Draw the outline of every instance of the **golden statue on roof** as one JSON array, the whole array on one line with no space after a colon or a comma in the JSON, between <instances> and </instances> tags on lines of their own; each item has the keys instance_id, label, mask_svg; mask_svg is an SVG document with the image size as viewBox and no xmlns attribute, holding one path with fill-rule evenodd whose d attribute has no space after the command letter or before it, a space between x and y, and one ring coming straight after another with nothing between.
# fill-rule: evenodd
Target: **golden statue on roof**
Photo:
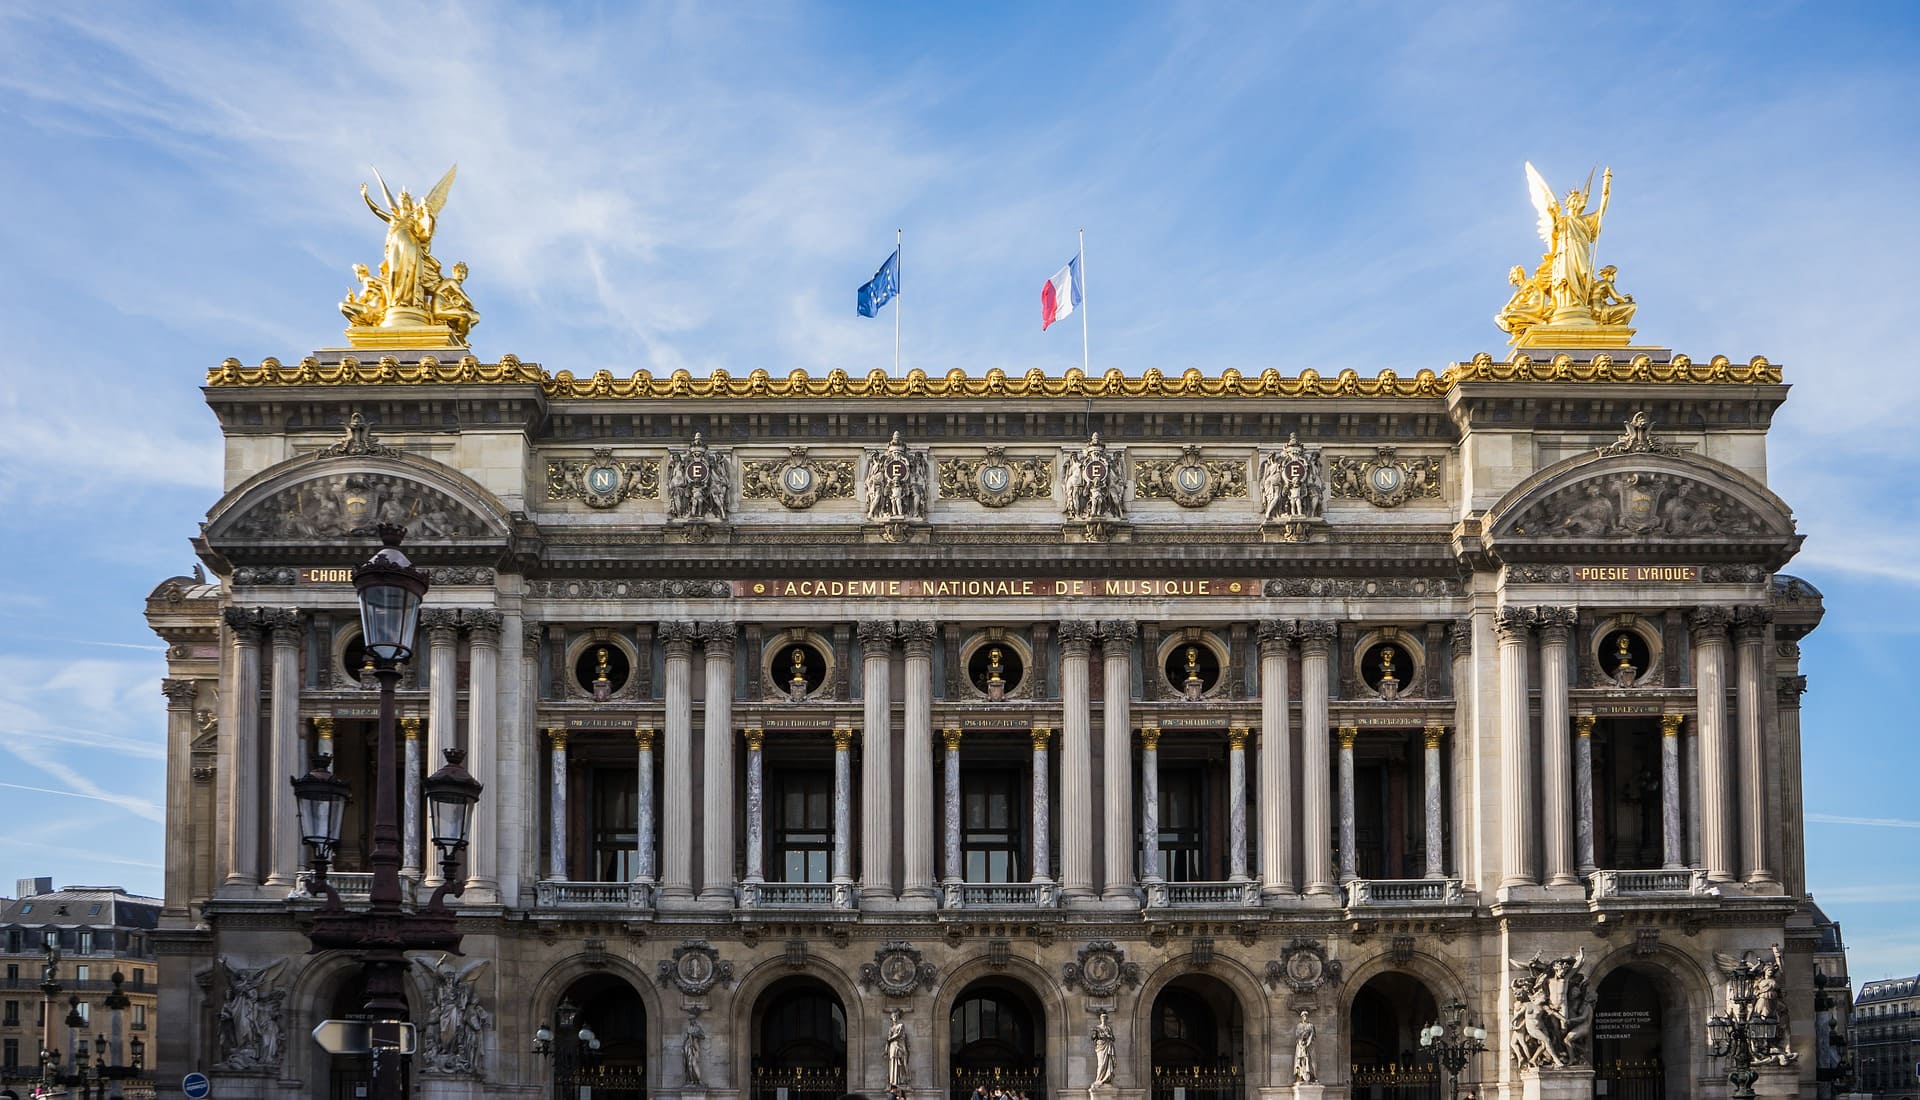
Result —
<instances>
[{"instance_id":1,"label":"golden statue on roof","mask_svg":"<svg viewBox=\"0 0 1920 1100\"><path fill-rule=\"evenodd\" d=\"M1511 335L1510 344L1523 348L1606 348L1627 346L1635 330L1627 327L1637 307L1631 295L1620 295L1614 285L1615 267L1594 268L1594 250L1610 200L1611 168L1604 171L1598 206L1588 210L1592 181L1591 172L1584 188L1569 190L1563 200L1556 201L1552 189L1529 161L1525 166L1529 196L1537 215L1537 230L1547 250L1531 275L1521 266L1513 266L1508 277L1514 292L1495 319L1498 327Z\"/></svg>"},{"instance_id":2,"label":"golden statue on roof","mask_svg":"<svg viewBox=\"0 0 1920 1100\"><path fill-rule=\"evenodd\" d=\"M438 221L457 171L457 164L423 198L417 199L403 186L397 199L375 168L384 203L373 201L366 184L359 190L369 210L387 225L383 257L377 273L358 263L353 268L358 284L339 305L350 326L345 334L354 348L426 348L466 346L469 332L480 316L463 288L467 265L458 262L447 275L430 250Z\"/></svg>"}]
</instances>

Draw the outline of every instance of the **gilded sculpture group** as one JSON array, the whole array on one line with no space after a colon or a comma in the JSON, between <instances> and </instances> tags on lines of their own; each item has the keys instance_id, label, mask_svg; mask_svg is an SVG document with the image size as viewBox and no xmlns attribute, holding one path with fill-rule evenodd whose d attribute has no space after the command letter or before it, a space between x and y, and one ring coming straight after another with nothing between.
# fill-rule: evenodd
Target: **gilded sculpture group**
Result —
<instances>
[{"instance_id":1,"label":"gilded sculpture group","mask_svg":"<svg viewBox=\"0 0 1920 1100\"><path fill-rule=\"evenodd\" d=\"M1561 203L1532 164L1525 164L1529 195L1538 216L1537 229L1547 250L1531 275L1519 264L1510 269L1511 296L1494 321L1519 346L1624 346L1633 333L1629 326L1637 307L1631 295L1620 295L1615 287L1615 266L1594 267L1594 249L1610 199L1611 169L1604 171L1598 207L1588 212L1592 176L1584 188L1570 190Z\"/></svg>"},{"instance_id":2,"label":"gilded sculpture group","mask_svg":"<svg viewBox=\"0 0 1920 1100\"><path fill-rule=\"evenodd\" d=\"M469 271L463 262L454 263L450 274L444 274L439 260L430 253L438 213L443 208L458 167L454 167L424 198L416 200L404 186L396 199L376 170L385 203L384 207L374 201L363 183L360 192L371 213L388 224L384 252L377 274L361 263L352 268L359 285L340 303L340 309L354 330L401 328L419 330L443 326L451 345L464 346L479 316L463 285Z\"/></svg>"}]
</instances>

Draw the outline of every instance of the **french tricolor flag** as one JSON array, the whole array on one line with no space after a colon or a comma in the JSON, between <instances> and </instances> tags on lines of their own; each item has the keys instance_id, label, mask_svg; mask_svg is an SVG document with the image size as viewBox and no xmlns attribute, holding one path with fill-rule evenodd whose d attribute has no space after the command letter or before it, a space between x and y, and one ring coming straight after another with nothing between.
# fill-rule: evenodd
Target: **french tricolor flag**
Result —
<instances>
[{"instance_id":1,"label":"french tricolor flag","mask_svg":"<svg viewBox=\"0 0 1920 1100\"><path fill-rule=\"evenodd\" d=\"M1051 277L1043 287L1041 294L1043 331L1053 323L1071 315L1082 300L1081 258L1077 254L1070 262Z\"/></svg>"}]
</instances>

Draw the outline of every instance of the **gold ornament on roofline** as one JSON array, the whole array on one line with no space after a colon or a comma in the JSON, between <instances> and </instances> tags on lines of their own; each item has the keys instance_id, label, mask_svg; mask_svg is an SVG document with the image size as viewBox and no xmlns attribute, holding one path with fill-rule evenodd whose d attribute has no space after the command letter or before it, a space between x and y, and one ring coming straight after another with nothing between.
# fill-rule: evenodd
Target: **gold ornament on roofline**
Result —
<instances>
[{"instance_id":1,"label":"gold ornament on roofline","mask_svg":"<svg viewBox=\"0 0 1920 1100\"><path fill-rule=\"evenodd\" d=\"M1598 206L1588 211L1592 179L1590 173L1585 188L1570 190L1563 201L1556 201L1550 188L1530 162L1525 165L1529 196L1538 216L1537 229L1548 249L1531 275L1519 264L1508 272L1512 295L1495 319L1497 327L1510 334L1509 344L1521 348L1611 348L1628 346L1635 330L1628 327L1637 306L1631 295L1620 295L1615 286L1615 267L1594 268L1594 249L1610 199L1611 169L1604 171Z\"/></svg>"},{"instance_id":2,"label":"gold ornament on roofline","mask_svg":"<svg viewBox=\"0 0 1920 1100\"><path fill-rule=\"evenodd\" d=\"M359 192L370 211L388 225L383 256L377 273L362 264L353 265L358 285L339 305L349 324L346 335L352 348L417 349L467 346L468 335L480 317L463 285L468 272L465 263L455 263L448 274L431 252L432 238L457 170L456 164L423 199L416 200L404 186L396 199L375 168L385 205L374 202L364 183Z\"/></svg>"}]
</instances>

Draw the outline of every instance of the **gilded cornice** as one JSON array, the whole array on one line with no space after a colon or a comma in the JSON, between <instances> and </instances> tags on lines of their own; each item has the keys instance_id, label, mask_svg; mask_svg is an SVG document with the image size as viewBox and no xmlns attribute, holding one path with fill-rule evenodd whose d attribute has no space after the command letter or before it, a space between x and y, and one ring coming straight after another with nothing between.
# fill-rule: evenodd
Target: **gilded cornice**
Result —
<instances>
[{"instance_id":1,"label":"gilded cornice","mask_svg":"<svg viewBox=\"0 0 1920 1100\"><path fill-rule=\"evenodd\" d=\"M605 369L581 378L566 370L551 373L509 355L490 365L468 356L448 363L428 356L406 364L391 356L367 363L348 356L327 364L310 357L290 367L271 357L251 368L232 358L207 372L208 387L408 385L538 385L548 399L643 399L1040 398L1436 398L1468 382L1539 382L1740 385L1781 383L1781 370L1761 356L1739 365L1720 355L1700 364L1681 354L1659 362L1644 354L1618 359L1602 353L1578 360L1564 353L1539 362L1519 354L1501 361L1485 353L1436 373L1425 368L1406 378L1389 369L1367 379L1350 367L1328 377L1310 368L1291 378L1272 368L1250 377L1230 367L1217 377L1206 377L1195 367L1172 377L1154 367L1133 378L1116 369L1094 376L1073 368L1054 378L1037 369L1013 376L996 367L975 378L957 368L934 378L917 369L898 379L878 369L858 378L838 368L816 378L799 369L779 378L760 368L739 379L720 369L701 379L681 369L661 378L643 369L622 380Z\"/></svg>"}]
</instances>

